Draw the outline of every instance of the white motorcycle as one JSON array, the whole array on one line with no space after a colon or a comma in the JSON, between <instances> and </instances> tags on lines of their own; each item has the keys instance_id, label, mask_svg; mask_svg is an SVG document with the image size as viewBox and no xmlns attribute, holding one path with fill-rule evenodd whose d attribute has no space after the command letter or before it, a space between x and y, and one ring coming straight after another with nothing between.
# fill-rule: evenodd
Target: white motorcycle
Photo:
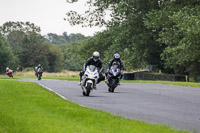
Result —
<instances>
[{"instance_id":1,"label":"white motorcycle","mask_svg":"<svg viewBox=\"0 0 200 133\"><path fill-rule=\"evenodd\" d=\"M86 69L86 70L83 76L82 77L81 83L81 87L83 91L83 95L85 96L89 96L90 92L94 89L95 89L97 82L97 81L99 77L99 75L97 67L93 65L89 65Z\"/></svg>"}]
</instances>

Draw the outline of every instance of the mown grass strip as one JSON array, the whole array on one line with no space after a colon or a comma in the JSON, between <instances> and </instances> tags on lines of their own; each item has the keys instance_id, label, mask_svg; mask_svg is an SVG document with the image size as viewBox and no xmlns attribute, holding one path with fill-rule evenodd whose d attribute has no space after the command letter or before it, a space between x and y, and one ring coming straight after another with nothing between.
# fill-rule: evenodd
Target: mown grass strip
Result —
<instances>
[{"instance_id":1,"label":"mown grass strip","mask_svg":"<svg viewBox=\"0 0 200 133\"><path fill-rule=\"evenodd\" d=\"M75 76L48 76L44 75L43 74L42 79L55 79L64 80L75 81L79 81L80 79L80 77L78 76L73 75ZM38 78L34 75L26 75L22 74L18 75L19 74L15 75L14 76L13 78L9 77L6 75L0 75L0 79L20 79L27 78L32 79L36 79Z\"/></svg>"},{"instance_id":2,"label":"mown grass strip","mask_svg":"<svg viewBox=\"0 0 200 133\"><path fill-rule=\"evenodd\" d=\"M128 83L148 83L163 84L177 85L181 86L196 87L200 87L200 83L190 82L184 82L170 81L155 81L141 80L121 80L121 82Z\"/></svg>"},{"instance_id":3,"label":"mown grass strip","mask_svg":"<svg viewBox=\"0 0 200 133\"><path fill-rule=\"evenodd\" d=\"M146 123L133 120L127 119L104 112L86 108L60 98L55 94L43 88L36 84L28 82L10 81L1 80L0 83L0 132L7 133L12 133L16 132L23 133L83 133L148 133L181 133L187 131L177 130L173 129L168 126L162 125L154 125Z\"/></svg>"},{"instance_id":4,"label":"mown grass strip","mask_svg":"<svg viewBox=\"0 0 200 133\"><path fill-rule=\"evenodd\" d=\"M6 75L0 75L0 79L21 79L18 77L10 77Z\"/></svg>"},{"instance_id":5,"label":"mown grass strip","mask_svg":"<svg viewBox=\"0 0 200 133\"><path fill-rule=\"evenodd\" d=\"M192 82L185 82L169 81L157 81L141 80L121 80L121 82L126 83L147 83L162 84L178 85L180 86L195 87L200 87L200 83ZM43 74L42 79L57 79L62 80L75 81L79 81L80 79L81 78L77 75L69 76L48 76L44 75ZM35 79L37 78L33 75L15 75L14 78L11 78L6 75L0 75L0 79L17 79L28 78Z\"/></svg>"}]
</instances>

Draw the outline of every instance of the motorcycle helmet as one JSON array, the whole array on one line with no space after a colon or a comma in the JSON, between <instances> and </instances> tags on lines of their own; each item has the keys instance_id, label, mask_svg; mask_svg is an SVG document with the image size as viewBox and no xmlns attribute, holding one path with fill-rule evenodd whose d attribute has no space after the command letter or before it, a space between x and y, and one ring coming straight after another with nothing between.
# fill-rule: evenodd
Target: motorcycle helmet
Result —
<instances>
[{"instance_id":1,"label":"motorcycle helmet","mask_svg":"<svg viewBox=\"0 0 200 133\"><path fill-rule=\"evenodd\" d=\"M94 53L93 51L93 59L95 62L99 60L100 55L99 52L95 51Z\"/></svg>"},{"instance_id":2,"label":"motorcycle helmet","mask_svg":"<svg viewBox=\"0 0 200 133\"><path fill-rule=\"evenodd\" d=\"M9 67L6 67L6 71L10 70L9 69Z\"/></svg>"},{"instance_id":3,"label":"motorcycle helmet","mask_svg":"<svg viewBox=\"0 0 200 133\"><path fill-rule=\"evenodd\" d=\"M119 60L120 58L120 56L117 52L115 55L114 53L114 58L115 60Z\"/></svg>"},{"instance_id":4,"label":"motorcycle helmet","mask_svg":"<svg viewBox=\"0 0 200 133\"><path fill-rule=\"evenodd\" d=\"M39 69L41 66L41 64L39 64L38 67Z\"/></svg>"}]
</instances>

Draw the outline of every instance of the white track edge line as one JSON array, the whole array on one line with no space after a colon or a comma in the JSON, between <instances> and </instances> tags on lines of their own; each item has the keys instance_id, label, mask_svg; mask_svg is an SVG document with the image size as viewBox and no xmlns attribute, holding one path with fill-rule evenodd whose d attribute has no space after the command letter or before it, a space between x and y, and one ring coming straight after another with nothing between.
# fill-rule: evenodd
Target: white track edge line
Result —
<instances>
[{"instance_id":1,"label":"white track edge line","mask_svg":"<svg viewBox=\"0 0 200 133\"><path fill-rule=\"evenodd\" d=\"M64 96L54 91L50 88L44 85L43 85L39 82L37 82L39 85L48 90L54 93L60 97L66 100L71 101L68 99ZM86 106L79 104L80 106L85 107L86 107ZM71 102L73 102L72 100ZM76 104L78 104L77 102Z\"/></svg>"}]
</instances>

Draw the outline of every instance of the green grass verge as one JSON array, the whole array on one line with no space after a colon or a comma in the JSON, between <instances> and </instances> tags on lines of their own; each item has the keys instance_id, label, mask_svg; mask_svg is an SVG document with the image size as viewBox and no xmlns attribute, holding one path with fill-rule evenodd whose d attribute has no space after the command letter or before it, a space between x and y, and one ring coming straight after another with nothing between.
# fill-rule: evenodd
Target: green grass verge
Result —
<instances>
[{"instance_id":1,"label":"green grass verge","mask_svg":"<svg viewBox=\"0 0 200 133\"><path fill-rule=\"evenodd\" d=\"M196 87L200 87L200 83L190 82L178 82L174 81L176 82L170 81L155 81L141 80L121 80L121 82L128 83L148 83L163 84L177 85L181 86Z\"/></svg>"},{"instance_id":2,"label":"green grass verge","mask_svg":"<svg viewBox=\"0 0 200 133\"><path fill-rule=\"evenodd\" d=\"M140 80L121 80L121 82L126 83L149 83L162 84L166 84L177 85L181 86L196 87L200 87L200 83L192 82L180 82L174 81L176 82L172 81L156 81ZM75 81L79 81L80 79L80 77L78 75L74 76L48 76L44 75L43 74L42 79L55 79L64 80ZM6 75L0 75L0 79L17 79L28 78L35 79L37 78L33 75L19 74L21 75L15 75L14 78L11 78Z\"/></svg>"},{"instance_id":3,"label":"green grass verge","mask_svg":"<svg viewBox=\"0 0 200 133\"><path fill-rule=\"evenodd\" d=\"M75 81L79 81L80 79L80 77L78 76L47 76L43 75L42 78L43 79L55 79L64 80ZM37 77L33 75L19 74L15 75L14 74L14 78L11 78L6 75L0 75L0 79L20 79L24 78L37 79Z\"/></svg>"},{"instance_id":4,"label":"green grass verge","mask_svg":"<svg viewBox=\"0 0 200 133\"><path fill-rule=\"evenodd\" d=\"M78 76L45 76L41 78L46 79L55 79L64 80L75 81L79 81L80 79L80 77Z\"/></svg>"},{"instance_id":5,"label":"green grass verge","mask_svg":"<svg viewBox=\"0 0 200 133\"><path fill-rule=\"evenodd\" d=\"M0 75L0 79L21 79L18 77L10 77L6 75Z\"/></svg>"},{"instance_id":6,"label":"green grass verge","mask_svg":"<svg viewBox=\"0 0 200 133\"><path fill-rule=\"evenodd\" d=\"M5 80L0 80L0 132L3 133L67 133L148 133L176 133L187 132L180 130L176 130L164 125L155 125L137 121L123 118L118 116L115 116L105 112L92 109L85 108L66 100L62 99L55 94L43 88L36 84L28 82L11 81Z\"/></svg>"}]
</instances>

